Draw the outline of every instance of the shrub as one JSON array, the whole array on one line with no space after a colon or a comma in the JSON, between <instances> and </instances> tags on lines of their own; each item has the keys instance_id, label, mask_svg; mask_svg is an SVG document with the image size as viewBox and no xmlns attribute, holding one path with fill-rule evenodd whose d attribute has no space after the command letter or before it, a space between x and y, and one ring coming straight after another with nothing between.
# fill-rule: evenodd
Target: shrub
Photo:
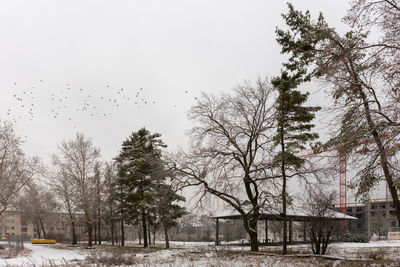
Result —
<instances>
[{"instance_id":1,"label":"shrub","mask_svg":"<svg viewBox=\"0 0 400 267\"><path fill-rule=\"evenodd\" d=\"M366 252L366 257L373 260L383 260L385 257L387 253L385 248L378 248L377 250L373 250L367 253Z\"/></svg>"},{"instance_id":2,"label":"shrub","mask_svg":"<svg viewBox=\"0 0 400 267\"><path fill-rule=\"evenodd\" d=\"M89 256L85 259L97 265L96 266L111 266L132 265L136 265L137 263L137 259L134 254L128 254L123 251L119 250L110 250L110 251L103 253L95 251Z\"/></svg>"},{"instance_id":3,"label":"shrub","mask_svg":"<svg viewBox=\"0 0 400 267\"><path fill-rule=\"evenodd\" d=\"M345 242L349 242L364 243L368 243L370 241L370 237L366 234L360 234L348 233L346 234L345 234L342 241Z\"/></svg>"}]
</instances>

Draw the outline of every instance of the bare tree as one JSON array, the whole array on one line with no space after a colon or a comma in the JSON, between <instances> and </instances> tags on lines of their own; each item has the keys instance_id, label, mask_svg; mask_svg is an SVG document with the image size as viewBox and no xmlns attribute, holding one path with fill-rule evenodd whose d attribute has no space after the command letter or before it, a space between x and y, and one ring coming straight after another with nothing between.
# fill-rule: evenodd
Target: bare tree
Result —
<instances>
[{"instance_id":1,"label":"bare tree","mask_svg":"<svg viewBox=\"0 0 400 267\"><path fill-rule=\"evenodd\" d=\"M59 146L59 154L53 156L53 164L63 172L67 176L73 191L73 198L78 207L83 213L88 236L88 246L92 246L93 230L93 225L96 221L96 192L95 169L100 159L100 153L98 148L94 147L91 139L85 138L83 134L77 133L73 140L63 141Z\"/></svg>"},{"instance_id":2,"label":"bare tree","mask_svg":"<svg viewBox=\"0 0 400 267\"><path fill-rule=\"evenodd\" d=\"M39 159L37 158L28 159L24 154L21 148L22 140L16 136L11 123L5 122L0 124L0 186L1 190L0 197L0 216L12 205L15 203L16 197L22 188L36 175L42 172L42 166Z\"/></svg>"},{"instance_id":3,"label":"bare tree","mask_svg":"<svg viewBox=\"0 0 400 267\"><path fill-rule=\"evenodd\" d=\"M19 202L19 208L22 213L22 217L26 220L32 222L37 230L38 236L39 238L43 237L45 240L47 237L49 225L52 223L49 219L49 215L55 212L57 208L57 203L54 196L52 192L48 190L45 186L38 183L30 182L24 189L21 198Z\"/></svg>"},{"instance_id":4,"label":"bare tree","mask_svg":"<svg viewBox=\"0 0 400 267\"><path fill-rule=\"evenodd\" d=\"M332 209L335 199L336 192L327 193L327 192L323 190L321 186L315 187L308 187L306 198L303 201L303 206L307 214L311 218L308 229L310 238L311 247L314 254L318 254L325 255L329 246L333 241L333 237L343 230L343 223L339 220L332 220Z\"/></svg>"},{"instance_id":5,"label":"bare tree","mask_svg":"<svg viewBox=\"0 0 400 267\"><path fill-rule=\"evenodd\" d=\"M68 174L62 169L58 169L59 165L57 165L58 158L55 158L54 161L56 168L50 178L50 186L55 195L58 199L60 203L61 210L66 212L68 215L68 220L71 226L71 241L73 245L77 244L77 236L76 232L77 220L77 216L76 214L78 210L77 204L74 198L74 189L70 181Z\"/></svg>"},{"instance_id":6,"label":"bare tree","mask_svg":"<svg viewBox=\"0 0 400 267\"><path fill-rule=\"evenodd\" d=\"M400 84L400 24L400 0L384 0L380 1L370 0L353 0L347 14L344 19L354 30L361 30L365 32L372 31L378 34L378 38L370 39L370 43L361 48L366 51L379 61L378 68L380 76L384 82L380 85L385 85L393 93L392 96L395 96L396 102L399 102Z\"/></svg>"},{"instance_id":7,"label":"bare tree","mask_svg":"<svg viewBox=\"0 0 400 267\"><path fill-rule=\"evenodd\" d=\"M191 150L189 153L181 152L173 156L172 160L175 164L175 168L180 175L175 181L184 186L199 186L198 197L201 202L206 195L210 194L224 201L241 214L244 226L251 239L251 251L258 251L257 230L257 223L261 208L275 193L270 185L268 171L271 160L271 142L275 114L274 107L276 96L267 79L263 80L259 79L255 84L247 82L236 87L234 95L226 95L216 96L203 93L202 98L198 100L196 105L192 107L189 113L189 117L198 124L190 132L192 140Z\"/></svg>"}]
</instances>

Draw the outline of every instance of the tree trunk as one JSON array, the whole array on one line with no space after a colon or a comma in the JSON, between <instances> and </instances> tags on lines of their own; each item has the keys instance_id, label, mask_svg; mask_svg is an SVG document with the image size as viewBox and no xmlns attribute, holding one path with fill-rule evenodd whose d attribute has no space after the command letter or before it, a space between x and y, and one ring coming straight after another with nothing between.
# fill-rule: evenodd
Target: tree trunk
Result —
<instances>
[{"instance_id":1,"label":"tree trunk","mask_svg":"<svg viewBox=\"0 0 400 267\"><path fill-rule=\"evenodd\" d=\"M96 173L97 179L96 178L97 200L97 227L96 225L97 231L97 236L98 244L101 245L101 220L100 213L101 215L100 207L101 203L100 192L100 176L98 168Z\"/></svg>"},{"instance_id":2,"label":"tree trunk","mask_svg":"<svg viewBox=\"0 0 400 267\"><path fill-rule=\"evenodd\" d=\"M138 234L139 242L140 246L142 243L142 234L139 228L138 230Z\"/></svg>"},{"instance_id":3,"label":"tree trunk","mask_svg":"<svg viewBox=\"0 0 400 267\"><path fill-rule=\"evenodd\" d=\"M154 225L153 228L153 244L155 247L156 242L155 244L156 238L156 225Z\"/></svg>"},{"instance_id":4,"label":"tree trunk","mask_svg":"<svg viewBox=\"0 0 400 267\"><path fill-rule=\"evenodd\" d=\"M381 138L377 130L376 125L372 118L368 100L362 88L362 84L358 83L358 90L361 96L363 103L365 114L369 128L370 132L371 133L378 148L380 158L380 162L391 194L393 202L396 211L396 215L399 225L400 223L400 202L397 190L393 180L393 177L390 171L389 166L388 157L384 146ZM359 81L358 76L353 72L354 78L357 82ZM353 66L352 69L354 71Z\"/></svg>"},{"instance_id":5,"label":"tree trunk","mask_svg":"<svg viewBox=\"0 0 400 267\"><path fill-rule=\"evenodd\" d=\"M115 243L114 228L114 224L111 220L111 240L113 247Z\"/></svg>"},{"instance_id":6,"label":"tree trunk","mask_svg":"<svg viewBox=\"0 0 400 267\"><path fill-rule=\"evenodd\" d=\"M114 232L115 239L115 243L118 244L119 242L119 234L118 234L120 229L119 228L119 224L118 224L116 225L115 226L115 234Z\"/></svg>"},{"instance_id":7,"label":"tree trunk","mask_svg":"<svg viewBox=\"0 0 400 267\"><path fill-rule=\"evenodd\" d=\"M124 228L124 222L125 221L121 220L121 246L124 246L125 237Z\"/></svg>"},{"instance_id":8,"label":"tree trunk","mask_svg":"<svg viewBox=\"0 0 400 267\"><path fill-rule=\"evenodd\" d=\"M244 227L246 230L250 238L251 251L255 252L259 251L258 243L257 224L257 220L252 219L248 219L248 217L243 217L243 221Z\"/></svg>"},{"instance_id":9,"label":"tree trunk","mask_svg":"<svg viewBox=\"0 0 400 267\"><path fill-rule=\"evenodd\" d=\"M286 194L286 183L285 162L285 151L284 134L284 130L282 125L280 128L280 140L282 157L281 168L281 172L283 181L282 188L282 207L283 227L283 243L282 254L285 255L287 254L287 216L286 207L287 203Z\"/></svg>"},{"instance_id":10,"label":"tree trunk","mask_svg":"<svg viewBox=\"0 0 400 267\"><path fill-rule=\"evenodd\" d=\"M88 241L88 246L91 247L93 246L92 239L93 232L93 228L92 223L88 222L86 223L87 225Z\"/></svg>"},{"instance_id":11,"label":"tree trunk","mask_svg":"<svg viewBox=\"0 0 400 267\"><path fill-rule=\"evenodd\" d=\"M77 239L75 226L75 222L73 219L71 222L72 239L72 245L76 245L77 243Z\"/></svg>"},{"instance_id":12,"label":"tree trunk","mask_svg":"<svg viewBox=\"0 0 400 267\"><path fill-rule=\"evenodd\" d=\"M168 228L164 225L166 224L163 224L164 232L165 241L166 249L169 249L170 247L169 241Z\"/></svg>"},{"instance_id":13,"label":"tree trunk","mask_svg":"<svg viewBox=\"0 0 400 267\"><path fill-rule=\"evenodd\" d=\"M99 216L98 223L98 244L101 245L101 220Z\"/></svg>"},{"instance_id":14,"label":"tree trunk","mask_svg":"<svg viewBox=\"0 0 400 267\"><path fill-rule=\"evenodd\" d=\"M39 225L37 224L34 226L36 227L36 231L38 235L38 239L41 239L41 230Z\"/></svg>"},{"instance_id":15,"label":"tree trunk","mask_svg":"<svg viewBox=\"0 0 400 267\"><path fill-rule=\"evenodd\" d=\"M39 217L40 226L43 232L43 238L46 239L46 231L45 231L43 223L41 218Z\"/></svg>"},{"instance_id":16,"label":"tree trunk","mask_svg":"<svg viewBox=\"0 0 400 267\"><path fill-rule=\"evenodd\" d=\"M259 251L258 244L258 236L256 232L250 231L249 233L250 239L251 251L255 252Z\"/></svg>"},{"instance_id":17,"label":"tree trunk","mask_svg":"<svg viewBox=\"0 0 400 267\"><path fill-rule=\"evenodd\" d=\"M151 227L149 223L147 230L148 230L148 238L149 246L151 246L151 228L150 230Z\"/></svg>"},{"instance_id":18,"label":"tree trunk","mask_svg":"<svg viewBox=\"0 0 400 267\"><path fill-rule=\"evenodd\" d=\"M146 219L146 215L144 209L142 209L142 222L143 238L143 246L144 248L148 248L149 244L148 246L147 234Z\"/></svg>"},{"instance_id":19,"label":"tree trunk","mask_svg":"<svg viewBox=\"0 0 400 267\"><path fill-rule=\"evenodd\" d=\"M283 226L283 243L282 254L285 255L287 254L287 225L286 206L286 177L283 178L282 195L282 208Z\"/></svg>"},{"instance_id":20,"label":"tree trunk","mask_svg":"<svg viewBox=\"0 0 400 267\"><path fill-rule=\"evenodd\" d=\"M97 224L95 224L94 227L94 243L96 246L97 242Z\"/></svg>"}]
</instances>

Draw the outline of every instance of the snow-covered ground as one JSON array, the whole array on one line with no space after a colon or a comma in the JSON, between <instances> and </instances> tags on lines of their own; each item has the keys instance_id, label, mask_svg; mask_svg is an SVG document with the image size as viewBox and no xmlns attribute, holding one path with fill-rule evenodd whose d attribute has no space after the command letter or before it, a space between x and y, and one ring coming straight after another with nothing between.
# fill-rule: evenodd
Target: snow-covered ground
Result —
<instances>
[{"instance_id":1,"label":"snow-covered ground","mask_svg":"<svg viewBox=\"0 0 400 267\"><path fill-rule=\"evenodd\" d=\"M32 251L28 256L19 256L15 258L7 259L0 259L0 266L34 266L49 265L51 264L56 265L68 262L71 262L79 260L83 260L87 255L77 250L61 249L57 249L51 248L45 245L32 244L28 242L23 243L26 248ZM7 244L2 242L1 242L1 244Z\"/></svg>"},{"instance_id":2,"label":"snow-covered ground","mask_svg":"<svg viewBox=\"0 0 400 267\"><path fill-rule=\"evenodd\" d=\"M234 246L230 243L223 246L214 247L212 242L171 242L174 249L169 250L147 251L140 250L136 253L127 251L121 252L124 257L132 257L135 266L225 266L233 267L238 266L294 266L313 266L317 265L323 261L329 261L325 259L312 258L284 257L278 255L264 254L266 252L275 250L280 251L281 247L268 247L264 246L260 247L261 254L248 253L250 247ZM44 245L34 245L26 242L24 246L32 252L27 256L20 256L10 259L0 259L0 266L52 266L61 265L67 262L72 267L74 262L82 261L88 258L95 259L94 255L101 256L107 255L112 256L112 254L119 251L118 249L109 249L101 248L90 250L83 250L78 248L70 249L54 248ZM369 243L337 243L332 245L329 255L333 256L353 259L357 258L370 259L367 254L376 251L384 254L383 259L396 260L390 262L391 266L397 266L396 264L400 263L400 240L394 240L388 241L373 241ZM309 245L295 245L288 248L293 252L309 251ZM335 262L342 263L341 260L330 260L330 265Z\"/></svg>"}]
</instances>

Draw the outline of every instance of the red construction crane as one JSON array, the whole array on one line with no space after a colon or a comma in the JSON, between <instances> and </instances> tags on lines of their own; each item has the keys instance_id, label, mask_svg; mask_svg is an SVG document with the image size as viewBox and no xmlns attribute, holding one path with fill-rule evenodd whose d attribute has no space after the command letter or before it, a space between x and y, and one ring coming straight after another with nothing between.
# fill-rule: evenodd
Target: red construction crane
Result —
<instances>
[{"instance_id":1,"label":"red construction crane","mask_svg":"<svg viewBox=\"0 0 400 267\"><path fill-rule=\"evenodd\" d=\"M340 147L335 147L319 152L318 154L332 151L336 150L338 152L339 166L339 210L343 213L347 213L347 157L346 153L341 152ZM301 157L306 157L314 154L313 150L307 149L296 154L296 156ZM375 139L371 138L370 139L366 139L358 141L358 145L367 144L373 141ZM386 183L386 201L390 201L391 195L387 182ZM356 151L355 153L367 153L371 151L367 147L364 148ZM391 158L389 155L389 167L391 171ZM383 136L383 138L387 138L387 136Z\"/></svg>"}]
</instances>

